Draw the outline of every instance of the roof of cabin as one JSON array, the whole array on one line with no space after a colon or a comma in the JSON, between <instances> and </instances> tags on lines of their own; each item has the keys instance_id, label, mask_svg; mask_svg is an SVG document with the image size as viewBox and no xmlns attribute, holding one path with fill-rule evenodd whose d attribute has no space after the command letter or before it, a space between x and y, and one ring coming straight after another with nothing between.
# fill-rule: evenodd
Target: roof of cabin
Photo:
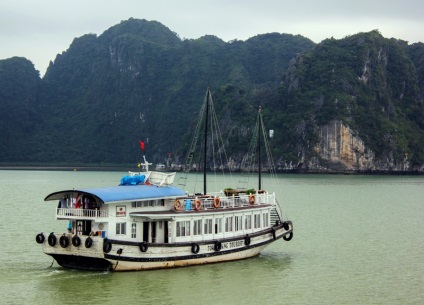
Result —
<instances>
[{"instance_id":1,"label":"roof of cabin","mask_svg":"<svg viewBox=\"0 0 424 305\"><path fill-rule=\"evenodd\" d=\"M179 188L171 186L140 185L139 185L133 186L119 186L100 188L64 190L52 193L45 197L44 201L55 200L59 200L69 195L72 197L79 195L90 195L98 199L104 203L109 203L125 201L131 201L153 199L158 199L172 197L185 196L186 192Z\"/></svg>"}]
</instances>

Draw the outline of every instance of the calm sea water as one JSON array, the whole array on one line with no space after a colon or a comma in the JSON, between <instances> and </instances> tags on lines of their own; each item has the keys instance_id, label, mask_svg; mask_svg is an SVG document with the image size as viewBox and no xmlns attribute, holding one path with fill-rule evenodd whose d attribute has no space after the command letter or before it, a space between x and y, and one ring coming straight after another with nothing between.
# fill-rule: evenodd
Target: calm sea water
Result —
<instances>
[{"instance_id":1,"label":"calm sea water","mask_svg":"<svg viewBox=\"0 0 424 305\"><path fill-rule=\"evenodd\" d=\"M34 241L38 232L66 231L66 223L54 220L55 203L42 201L47 194L61 189L117 185L123 172L29 171L0 171L0 255L0 304L294 304L424 304L424 177L301 175L283 175L278 178L278 196L284 212L294 223L294 238L289 242L279 241L269 246L258 257L241 261L176 269L139 272L114 273L65 270L52 262L52 258L42 253L41 246ZM265 187L269 181L265 178Z\"/></svg>"}]
</instances>

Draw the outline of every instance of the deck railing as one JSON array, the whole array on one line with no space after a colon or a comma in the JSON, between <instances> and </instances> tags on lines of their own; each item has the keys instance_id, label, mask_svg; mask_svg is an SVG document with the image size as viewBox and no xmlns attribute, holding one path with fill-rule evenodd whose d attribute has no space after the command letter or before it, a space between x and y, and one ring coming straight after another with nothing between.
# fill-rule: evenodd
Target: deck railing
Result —
<instances>
[{"instance_id":1,"label":"deck railing","mask_svg":"<svg viewBox=\"0 0 424 305\"><path fill-rule=\"evenodd\" d=\"M79 209L69 208L57 208L57 217L64 218L99 218L108 217L108 211L104 210L94 209L85 209L77 208Z\"/></svg>"},{"instance_id":2,"label":"deck railing","mask_svg":"<svg viewBox=\"0 0 424 305\"><path fill-rule=\"evenodd\" d=\"M253 198L251 195L243 194L236 195L230 196L218 196L218 195L210 197L203 197L191 198L183 199L184 201L183 205L184 209L188 210L185 200L191 200L191 208L189 209L195 210L195 201L200 199L201 205L201 209L214 209L214 200L219 197L219 208L234 208L252 205L275 204L276 202L275 194L262 193L264 194L253 194Z\"/></svg>"}]
</instances>

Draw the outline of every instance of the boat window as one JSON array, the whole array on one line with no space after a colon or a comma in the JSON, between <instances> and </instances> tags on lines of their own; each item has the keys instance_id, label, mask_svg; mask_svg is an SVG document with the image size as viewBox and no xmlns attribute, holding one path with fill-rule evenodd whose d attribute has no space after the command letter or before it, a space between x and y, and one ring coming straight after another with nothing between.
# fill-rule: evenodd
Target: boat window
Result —
<instances>
[{"instance_id":1,"label":"boat window","mask_svg":"<svg viewBox=\"0 0 424 305\"><path fill-rule=\"evenodd\" d=\"M201 235L202 233L202 219L198 219L200 220L194 220L193 223L194 221L193 230L193 235Z\"/></svg>"},{"instance_id":2,"label":"boat window","mask_svg":"<svg viewBox=\"0 0 424 305\"><path fill-rule=\"evenodd\" d=\"M131 234L131 238L136 238L136 229L137 225L136 223L132 223Z\"/></svg>"},{"instance_id":3,"label":"boat window","mask_svg":"<svg viewBox=\"0 0 424 305\"><path fill-rule=\"evenodd\" d=\"M235 231L241 231L242 229L242 216L235 216Z\"/></svg>"},{"instance_id":4,"label":"boat window","mask_svg":"<svg viewBox=\"0 0 424 305\"><path fill-rule=\"evenodd\" d=\"M213 228L212 223L212 219L205 219L204 224L204 234L212 234L212 230Z\"/></svg>"},{"instance_id":5,"label":"boat window","mask_svg":"<svg viewBox=\"0 0 424 305\"><path fill-rule=\"evenodd\" d=\"M162 206L166 205L165 204L165 202L162 198L162 200L154 200L136 201L132 202L132 208L145 207Z\"/></svg>"},{"instance_id":6,"label":"boat window","mask_svg":"<svg viewBox=\"0 0 424 305\"><path fill-rule=\"evenodd\" d=\"M255 214L254 217L254 227L255 229L260 228L260 216L259 214Z\"/></svg>"},{"instance_id":7,"label":"boat window","mask_svg":"<svg viewBox=\"0 0 424 305\"><path fill-rule=\"evenodd\" d=\"M222 219L220 218L216 218L215 221L215 234L222 233Z\"/></svg>"},{"instance_id":8,"label":"boat window","mask_svg":"<svg viewBox=\"0 0 424 305\"><path fill-rule=\"evenodd\" d=\"M225 232L232 232L233 230L233 217L229 217L225 218Z\"/></svg>"},{"instance_id":9,"label":"boat window","mask_svg":"<svg viewBox=\"0 0 424 305\"><path fill-rule=\"evenodd\" d=\"M132 207L134 208L138 207L142 207L142 202L140 201L134 201L136 202L132 202Z\"/></svg>"},{"instance_id":10,"label":"boat window","mask_svg":"<svg viewBox=\"0 0 424 305\"><path fill-rule=\"evenodd\" d=\"M264 227L268 227L269 225L269 219L268 215L269 215L268 213L264 213L263 216L263 225Z\"/></svg>"},{"instance_id":11,"label":"boat window","mask_svg":"<svg viewBox=\"0 0 424 305\"><path fill-rule=\"evenodd\" d=\"M126 233L126 223L124 222L122 223L116 223L116 235L125 235Z\"/></svg>"},{"instance_id":12,"label":"boat window","mask_svg":"<svg viewBox=\"0 0 424 305\"><path fill-rule=\"evenodd\" d=\"M182 236L190 236L190 221L178 221L176 224L176 233L177 237Z\"/></svg>"},{"instance_id":13,"label":"boat window","mask_svg":"<svg viewBox=\"0 0 424 305\"><path fill-rule=\"evenodd\" d=\"M252 228L252 220L251 222L252 218L251 215L245 215L245 229L248 230Z\"/></svg>"}]
</instances>

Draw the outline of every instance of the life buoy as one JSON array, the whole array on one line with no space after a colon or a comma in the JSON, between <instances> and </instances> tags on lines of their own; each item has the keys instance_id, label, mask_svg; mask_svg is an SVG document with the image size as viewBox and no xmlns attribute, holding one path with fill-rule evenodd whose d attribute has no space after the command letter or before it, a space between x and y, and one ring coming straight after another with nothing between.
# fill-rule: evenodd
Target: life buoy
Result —
<instances>
[{"instance_id":1,"label":"life buoy","mask_svg":"<svg viewBox=\"0 0 424 305\"><path fill-rule=\"evenodd\" d=\"M103 250L105 253L109 253L111 251L112 247L112 243L106 240L105 241L104 239Z\"/></svg>"},{"instance_id":2,"label":"life buoy","mask_svg":"<svg viewBox=\"0 0 424 305\"><path fill-rule=\"evenodd\" d=\"M142 241L144 242L140 243L139 247L141 252L146 252L148 249L148 245L146 241Z\"/></svg>"},{"instance_id":3,"label":"life buoy","mask_svg":"<svg viewBox=\"0 0 424 305\"><path fill-rule=\"evenodd\" d=\"M195 243L193 243L191 247L191 252L195 254L197 254L199 252L200 248L199 244Z\"/></svg>"},{"instance_id":4,"label":"life buoy","mask_svg":"<svg viewBox=\"0 0 424 305\"><path fill-rule=\"evenodd\" d=\"M276 232L274 228L271 229L271 230L273 238L273 240L276 240Z\"/></svg>"},{"instance_id":5,"label":"life buoy","mask_svg":"<svg viewBox=\"0 0 424 305\"><path fill-rule=\"evenodd\" d=\"M43 234L44 233L39 233L36 237L36 241L38 244L42 244L44 242L45 238Z\"/></svg>"},{"instance_id":6,"label":"life buoy","mask_svg":"<svg viewBox=\"0 0 424 305\"><path fill-rule=\"evenodd\" d=\"M219 241L215 241L214 246L214 250L216 251L220 251L222 248L222 243Z\"/></svg>"},{"instance_id":7,"label":"life buoy","mask_svg":"<svg viewBox=\"0 0 424 305\"><path fill-rule=\"evenodd\" d=\"M249 202L252 206L253 204L254 206L256 199L254 194L250 194L249 197Z\"/></svg>"},{"instance_id":8,"label":"life buoy","mask_svg":"<svg viewBox=\"0 0 424 305\"><path fill-rule=\"evenodd\" d=\"M244 244L247 246L249 246L251 242L251 239L249 235L246 235L244 239Z\"/></svg>"},{"instance_id":9,"label":"life buoy","mask_svg":"<svg viewBox=\"0 0 424 305\"><path fill-rule=\"evenodd\" d=\"M72 245L75 247L79 247L81 244L81 240L78 235L74 235L71 240L72 241Z\"/></svg>"},{"instance_id":10,"label":"life buoy","mask_svg":"<svg viewBox=\"0 0 424 305\"><path fill-rule=\"evenodd\" d=\"M88 237L85 241L85 246L86 248L90 248L92 246L93 240L91 237Z\"/></svg>"},{"instance_id":11,"label":"life buoy","mask_svg":"<svg viewBox=\"0 0 424 305\"><path fill-rule=\"evenodd\" d=\"M285 230L289 230L289 224L286 222L283 223L283 227Z\"/></svg>"},{"instance_id":12,"label":"life buoy","mask_svg":"<svg viewBox=\"0 0 424 305\"><path fill-rule=\"evenodd\" d=\"M174 209L178 211L182 209L182 205L180 200L176 199L174 202Z\"/></svg>"},{"instance_id":13,"label":"life buoy","mask_svg":"<svg viewBox=\"0 0 424 305\"><path fill-rule=\"evenodd\" d=\"M59 243L62 248L64 248L68 247L69 243L69 240L67 236L63 235L62 235L59 240Z\"/></svg>"},{"instance_id":14,"label":"life buoy","mask_svg":"<svg viewBox=\"0 0 424 305\"><path fill-rule=\"evenodd\" d=\"M216 197L213 199L213 207L215 208L219 208L220 206L220 198Z\"/></svg>"},{"instance_id":15,"label":"life buoy","mask_svg":"<svg viewBox=\"0 0 424 305\"><path fill-rule=\"evenodd\" d=\"M283 239L286 241L290 241L291 240L293 236L293 232L290 232L288 236L286 235L283 236Z\"/></svg>"},{"instance_id":16,"label":"life buoy","mask_svg":"<svg viewBox=\"0 0 424 305\"><path fill-rule=\"evenodd\" d=\"M48 238L48 243L51 247L55 246L55 245L57 241L57 240L56 236L52 233L51 232Z\"/></svg>"},{"instance_id":17,"label":"life buoy","mask_svg":"<svg viewBox=\"0 0 424 305\"><path fill-rule=\"evenodd\" d=\"M197 211L199 211L202 207L201 201L198 199L196 199L194 203L194 209Z\"/></svg>"}]
</instances>

